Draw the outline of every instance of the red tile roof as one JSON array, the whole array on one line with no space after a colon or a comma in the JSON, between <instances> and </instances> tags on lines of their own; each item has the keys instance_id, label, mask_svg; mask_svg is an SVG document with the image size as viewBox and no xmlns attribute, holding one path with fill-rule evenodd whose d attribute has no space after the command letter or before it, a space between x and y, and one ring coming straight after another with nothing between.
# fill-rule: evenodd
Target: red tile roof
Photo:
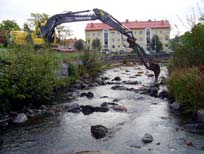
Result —
<instances>
[{"instance_id":1,"label":"red tile roof","mask_svg":"<svg viewBox=\"0 0 204 154\"><path fill-rule=\"evenodd\" d=\"M159 28L163 29L170 28L170 25L168 21L167 20L155 21L150 21L152 20L146 21L129 21L127 20L124 22L121 23L123 24L130 29L146 29L144 28L149 27L155 29ZM86 26L85 31L99 31L105 29L113 30L113 28L103 23L88 23Z\"/></svg>"}]
</instances>

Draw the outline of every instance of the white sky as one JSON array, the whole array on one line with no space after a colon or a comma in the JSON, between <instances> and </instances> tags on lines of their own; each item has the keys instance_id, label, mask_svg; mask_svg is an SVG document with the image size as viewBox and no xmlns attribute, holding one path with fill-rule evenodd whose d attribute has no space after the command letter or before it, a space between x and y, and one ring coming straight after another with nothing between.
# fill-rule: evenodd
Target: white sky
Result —
<instances>
[{"instance_id":1,"label":"white sky","mask_svg":"<svg viewBox=\"0 0 204 154\"><path fill-rule=\"evenodd\" d=\"M156 20L169 20L171 27L171 37L172 37L179 32L181 34L189 28L189 24L186 18L194 15L197 20L202 12L204 14L204 0L0 0L0 21L9 19L10 20L14 20L22 27L24 22L30 17L30 13L45 13L51 16L55 14L61 13L65 11L78 11L96 8L102 9L107 12L120 21L125 21L127 18L129 21L140 20L149 20L147 19ZM73 31L73 37L81 38L84 39L86 22L78 22L74 23L69 23L65 24ZM175 25L177 25L177 29Z\"/></svg>"}]
</instances>

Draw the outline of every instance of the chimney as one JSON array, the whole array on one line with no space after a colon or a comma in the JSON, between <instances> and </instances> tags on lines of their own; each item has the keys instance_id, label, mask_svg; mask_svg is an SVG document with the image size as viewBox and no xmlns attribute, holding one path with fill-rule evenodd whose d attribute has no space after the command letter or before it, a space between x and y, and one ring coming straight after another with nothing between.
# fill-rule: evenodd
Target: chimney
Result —
<instances>
[{"instance_id":1,"label":"chimney","mask_svg":"<svg viewBox=\"0 0 204 154\"><path fill-rule=\"evenodd\" d=\"M126 18L125 23L129 23L129 20L127 19Z\"/></svg>"},{"instance_id":2,"label":"chimney","mask_svg":"<svg viewBox=\"0 0 204 154\"><path fill-rule=\"evenodd\" d=\"M92 29L94 25L91 21L91 27Z\"/></svg>"}]
</instances>

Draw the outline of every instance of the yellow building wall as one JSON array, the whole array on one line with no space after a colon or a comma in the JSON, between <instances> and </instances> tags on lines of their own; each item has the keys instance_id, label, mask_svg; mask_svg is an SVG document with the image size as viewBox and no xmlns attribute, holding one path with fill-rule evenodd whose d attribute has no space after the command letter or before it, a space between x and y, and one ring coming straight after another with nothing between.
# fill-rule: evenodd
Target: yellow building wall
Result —
<instances>
[{"instance_id":1,"label":"yellow building wall","mask_svg":"<svg viewBox=\"0 0 204 154\"><path fill-rule=\"evenodd\" d=\"M108 35L108 49L112 52L117 52L121 50L125 51L129 51L128 44L126 36L122 35L122 34L115 30L109 30ZM167 51L169 48L170 33L170 29L152 29L151 28L150 39L152 39L153 35L158 35L161 42L162 42L163 46L163 51ZM98 38L100 40L102 47L102 51L104 48L104 40L103 31L85 31L86 43L86 47L90 49L92 49L92 43L94 39ZM145 49L146 49L146 33L145 29L134 29L133 31L132 29L134 37L138 40L136 42Z\"/></svg>"}]
</instances>

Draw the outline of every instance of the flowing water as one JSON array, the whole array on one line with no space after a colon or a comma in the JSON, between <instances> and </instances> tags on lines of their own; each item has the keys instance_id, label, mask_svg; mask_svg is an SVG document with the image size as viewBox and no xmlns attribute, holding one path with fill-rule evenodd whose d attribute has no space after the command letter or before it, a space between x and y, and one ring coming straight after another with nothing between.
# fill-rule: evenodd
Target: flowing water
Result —
<instances>
[{"instance_id":1,"label":"flowing water","mask_svg":"<svg viewBox=\"0 0 204 154\"><path fill-rule=\"evenodd\" d=\"M91 150L104 151L109 151L116 154L161 154L200 154L204 153L203 149L204 145L204 135L192 133L184 130L182 126L183 121L173 114L169 112L169 109L167 101L158 98L154 98L149 96L129 91L112 90L111 87L115 85L110 85L98 86L83 92L90 91L94 93L94 99L89 99L85 97L79 97L75 100L72 101L81 105L88 105L99 106L104 102L112 102L117 99L117 103L126 107L128 112L118 112L111 110L105 113L98 112L88 115L83 115L83 113L71 113L65 112L59 115L52 116L31 120L25 124L8 129L1 132L0 145L0 153L5 154L73 154L79 151ZM131 87L136 89L152 83L154 78L146 74L151 74L143 66L135 66L133 67L121 67L108 70L102 75L110 78L110 80L117 76L121 77L122 81L137 81L140 83L136 85L124 85L127 87ZM100 124L106 126L109 130L108 135L104 138L97 140L91 136L90 126ZM141 140L145 133L149 133L153 135L154 141L148 144L144 144ZM166 76L167 72L165 67L162 67L162 71L161 76ZM185 141L191 141L194 146L187 146ZM141 76L135 75L137 74L141 74Z\"/></svg>"}]
</instances>

